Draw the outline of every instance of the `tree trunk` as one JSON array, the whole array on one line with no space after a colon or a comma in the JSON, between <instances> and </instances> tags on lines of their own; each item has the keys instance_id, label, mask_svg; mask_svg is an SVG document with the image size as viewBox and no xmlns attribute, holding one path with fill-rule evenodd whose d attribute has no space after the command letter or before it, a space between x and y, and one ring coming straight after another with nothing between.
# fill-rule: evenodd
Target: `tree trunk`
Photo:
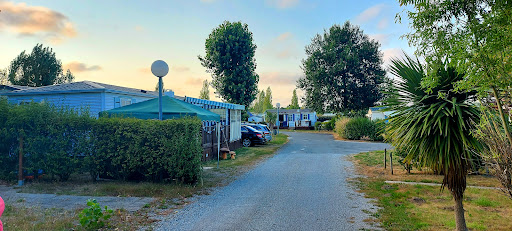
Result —
<instances>
[{"instance_id":1,"label":"tree trunk","mask_svg":"<svg viewBox=\"0 0 512 231\"><path fill-rule=\"evenodd\" d=\"M462 197L458 198L459 197L454 196L455 202L454 213L455 211L456 230L459 231L467 231L466 221L465 220L464 213L463 202L462 204L463 199Z\"/></svg>"}]
</instances>

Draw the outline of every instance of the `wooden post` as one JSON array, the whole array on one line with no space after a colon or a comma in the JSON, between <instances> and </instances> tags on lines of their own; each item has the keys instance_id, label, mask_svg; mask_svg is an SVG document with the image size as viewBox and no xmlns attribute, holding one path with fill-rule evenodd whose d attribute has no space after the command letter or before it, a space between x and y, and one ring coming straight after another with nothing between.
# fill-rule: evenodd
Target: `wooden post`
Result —
<instances>
[{"instance_id":1,"label":"wooden post","mask_svg":"<svg viewBox=\"0 0 512 231\"><path fill-rule=\"evenodd\" d=\"M387 160L387 151L385 148L384 153L385 153L384 158L384 167L386 170Z\"/></svg>"},{"instance_id":2,"label":"wooden post","mask_svg":"<svg viewBox=\"0 0 512 231\"><path fill-rule=\"evenodd\" d=\"M393 176L393 169L392 156L392 152L390 152L390 163L391 173Z\"/></svg>"},{"instance_id":3,"label":"wooden post","mask_svg":"<svg viewBox=\"0 0 512 231\"><path fill-rule=\"evenodd\" d=\"M19 160L18 177L18 186L23 186L23 166L23 136L21 133L23 132L20 132L19 143Z\"/></svg>"}]
</instances>

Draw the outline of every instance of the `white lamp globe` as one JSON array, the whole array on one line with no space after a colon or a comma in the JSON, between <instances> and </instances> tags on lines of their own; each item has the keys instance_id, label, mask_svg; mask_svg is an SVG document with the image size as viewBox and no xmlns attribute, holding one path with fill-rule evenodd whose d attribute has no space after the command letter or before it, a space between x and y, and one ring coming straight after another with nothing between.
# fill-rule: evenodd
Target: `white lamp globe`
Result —
<instances>
[{"instance_id":1,"label":"white lamp globe","mask_svg":"<svg viewBox=\"0 0 512 231\"><path fill-rule=\"evenodd\" d=\"M151 72L157 77L163 77L168 74L169 68L167 64L167 63L161 60L156 60L158 61L154 61L151 66Z\"/></svg>"},{"instance_id":2,"label":"white lamp globe","mask_svg":"<svg viewBox=\"0 0 512 231\"><path fill-rule=\"evenodd\" d=\"M276 104L277 108L280 108L280 103L278 103Z\"/></svg>"}]
</instances>

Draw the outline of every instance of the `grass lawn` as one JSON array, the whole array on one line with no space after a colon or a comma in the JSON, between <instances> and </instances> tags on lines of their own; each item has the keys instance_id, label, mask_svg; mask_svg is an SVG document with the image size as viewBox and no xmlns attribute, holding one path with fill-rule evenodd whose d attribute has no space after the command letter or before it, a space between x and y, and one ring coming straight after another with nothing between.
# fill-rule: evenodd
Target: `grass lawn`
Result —
<instances>
[{"instance_id":1,"label":"grass lawn","mask_svg":"<svg viewBox=\"0 0 512 231\"><path fill-rule=\"evenodd\" d=\"M392 184L387 184L383 181L389 180L417 182L442 183L442 176L432 174L415 170L408 174L400 164L396 163L397 157L394 157L394 175L390 174L389 166L384 170L384 154L382 150L377 152L361 153L356 155L352 158L356 164L358 172L366 177L356 179L355 183L368 197L376 199L376 203L382 208L374 216L376 221L381 223L386 230L455 230L455 219L453 209L454 202L448 190L441 191L439 186ZM465 193L464 204L466 222L470 230L512 230L512 201L499 190L487 189L467 188ZM477 175L472 175L467 178L468 185L495 187L499 186L498 180L493 177Z\"/></svg>"},{"instance_id":2,"label":"grass lawn","mask_svg":"<svg viewBox=\"0 0 512 231\"><path fill-rule=\"evenodd\" d=\"M88 180L87 176L74 176L69 182L48 182L44 181L28 183L24 186L17 189L18 192L31 193L49 193L61 195L82 195L94 197L101 196L136 197L153 197L157 199L154 203L148 204L134 214L118 210L111 219L112 226L122 230L135 230L152 222L149 214L168 215L188 203L186 199L194 195L207 194L215 187L226 185L235 179L239 175L250 170L256 164L266 158L271 156L283 145L288 141L287 136L282 133L274 137L272 141L265 145L258 145L254 147L236 149L236 160L221 160L218 170L216 160L203 163L203 167L211 167L202 171L202 180L194 185L186 185L174 183L166 183L102 181L96 182ZM67 211L60 209L44 209L17 207L8 205L2 217L6 230L80 230L81 227L77 226L79 210L75 211ZM86 203L84 200L84 208Z\"/></svg>"}]
</instances>

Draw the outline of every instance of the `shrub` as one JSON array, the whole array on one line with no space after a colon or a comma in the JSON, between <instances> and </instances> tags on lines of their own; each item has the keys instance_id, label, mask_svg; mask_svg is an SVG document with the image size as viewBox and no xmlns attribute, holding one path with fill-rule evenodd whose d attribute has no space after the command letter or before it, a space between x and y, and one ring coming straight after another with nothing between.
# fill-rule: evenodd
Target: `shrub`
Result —
<instances>
[{"instance_id":1,"label":"shrub","mask_svg":"<svg viewBox=\"0 0 512 231\"><path fill-rule=\"evenodd\" d=\"M91 119L86 111L77 112L68 108L58 108L48 104L42 103L31 103L19 105L10 105L5 98L0 100L0 138L0 178L7 180L11 180L15 177L18 167L18 156L20 144L20 140L23 140L23 151L24 155L23 166L25 173L35 177L42 172L51 176L56 176L63 181L67 180L71 174L77 172L80 166L78 158L83 154L83 148L87 146L82 140L87 136L87 132Z\"/></svg>"},{"instance_id":2,"label":"shrub","mask_svg":"<svg viewBox=\"0 0 512 231\"><path fill-rule=\"evenodd\" d=\"M322 122L322 126L325 130L329 130L330 131L334 130L335 125L336 121L336 119L338 118L334 117L332 119L328 121Z\"/></svg>"},{"instance_id":3,"label":"shrub","mask_svg":"<svg viewBox=\"0 0 512 231\"><path fill-rule=\"evenodd\" d=\"M322 122L318 121L317 122L316 121L314 125L315 129L316 130L321 130L322 124Z\"/></svg>"},{"instance_id":4,"label":"shrub","mask_svg":"<svg viewBox=\"0 0 512 231\"><path fill-rule=\"evenodd\" d=\"M355 140L364 139L376 141L377 140L383 140L382 135L384 123L372 121L365 117L360 117L356 118L346 119L339 123L338 126L337 131L340 136L347 139Z\"/></svg>"},{"instance_id":5,"label":"shrub","mask_svg":"<svg viewBox=\"0 0 512 231\"><path fill-rule=\"evenodd\" d=\"M182 182L191 183L198 179L200 172L200 160L202 151L201 142L201 121L196 118L187 118L161 121L155 120L144 120L129 118L99 118L92 128L92 145L95 150L95 154L88 156L88 163L91 173L123 180L142 180L161 181L167 178L178 179Z\"/></svg>"},{"instance_id":6,"label":"shrub","mask_svg":"<svg viewBox=\"0 0 512 231\"><path fill-rule=\"evenodd\" d=\"M341 117L343 118L338 119L335 124L335 132L343 138L345 138L346 140L345 133L346 125L350 120L350 118L345 117Z\"/></svg>"},{"instance_id":7,"label":"shrub","mask_svg":"<svg viewBox=\"0 0 512 231\"><path fill-rule=\"evenodd\" d=\"M88 199L87 204L88 208L83 209L79 215L79 221L82 226L87 230L97 230L104 227L104 226L108 225L108 221L113 214L113 210L109 209L105 206L103 211L99 204L95 199Z\"/></svg>"}]
</instances>

